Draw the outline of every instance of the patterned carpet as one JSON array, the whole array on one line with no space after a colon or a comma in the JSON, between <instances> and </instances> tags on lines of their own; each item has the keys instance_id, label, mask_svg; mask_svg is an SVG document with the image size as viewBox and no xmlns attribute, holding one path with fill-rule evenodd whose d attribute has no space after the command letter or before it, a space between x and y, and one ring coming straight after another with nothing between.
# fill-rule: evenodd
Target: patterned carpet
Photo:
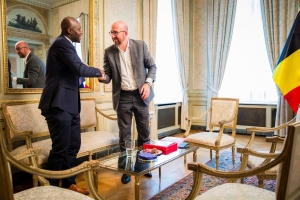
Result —
<instances>
[{"instance_id":1,"label":"patterned carpet","mask_svg":"<svg viewBox=\"0 0 300 200\"><path fill-rule=\"evenodd\" d=\"M193 184L193 176L191 172L190 174L185 177L157 194L148 200L177 200L186 199L190 192ZM233 166L231 156L231 151L224 151L220 153L219 166L219 170L228 171L234 171L238 169L240 165L240 154L235 153L235 163ZM203 183L200 194L206 191L211 188L227 182L229 180L222 178L220 178L204 174ZM274 180L264 180L264 188L268 190L275 191L275 187L276 181ZM258 181L255 175L251 177L244 178L244 183L251 185L258 186ZM215 169L215 158L212 159L205 164L211 167Z\"/></svg>"}]
</instances>

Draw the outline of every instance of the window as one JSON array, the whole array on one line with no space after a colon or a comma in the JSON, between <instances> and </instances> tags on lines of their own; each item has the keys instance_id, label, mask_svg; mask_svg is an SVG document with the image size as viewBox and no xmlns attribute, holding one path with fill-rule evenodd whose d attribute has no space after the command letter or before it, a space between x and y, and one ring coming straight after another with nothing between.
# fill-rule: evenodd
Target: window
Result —
<instances>
[{"instance_id":1,"label":"window","mask_svg":"<svg viewBox=\"0 0 300 200\"><path fill-rule=\"evenodd\" d=\"M260 0L238 0L237 4L232 41L222 84L219 93L218 97L232 97L239 98L241 103L277 103L277 93L275 84L272 78L272 72L268 58L265 43L264 36L261 13Z\"/></svg>"},{"instance_id":2,"label":"window","mask_svg":"<svg viewBox=\"0 0 300 200\"><path fill-rule=\"evenodd\" d=\"M156 80L154 89L155 94L154 103L157 104L164 104L178 102L182 102L182 95L179 76L176 59L175 52L174 42L173 23L171 5L171 0L158 0L157 26L156 57L156 63L157 67Z\"/></svg>"}]
</instances>

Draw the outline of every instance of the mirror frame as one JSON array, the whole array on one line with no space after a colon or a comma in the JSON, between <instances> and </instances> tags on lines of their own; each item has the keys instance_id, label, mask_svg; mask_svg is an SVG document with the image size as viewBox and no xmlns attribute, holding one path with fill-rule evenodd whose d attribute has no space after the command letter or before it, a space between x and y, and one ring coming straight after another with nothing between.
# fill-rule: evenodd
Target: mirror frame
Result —
<instances>
[{"instance_id":1,"label":"mirror frame","mask_svg":"<svg viewBox=\"0 0 300 200\"><path fill-rule=\"evenodd\" d=\"M2 36L3 41L2 42L3 54L3 58L4 76L3 74L4 80L3 79L4 85L4 93L12 94L16 94L21 93L21 94L36 93L42 93L43 88L9 88L8 85L9 78L8 75L8 62L7 64L8 56L8 51L7 36L6 5L6 0L1 0L1 16L2 20L1 21L3 29ZM94 16L94 2L93 0L89 0L89 65L92 66L94 65L94 42L93 44L94 38L93 40L94 34L94 26L93 22ZM80 88L80 92L94 92L94 78L86 78L89 82L89 88Z\"/></svg>"}]
</instances>

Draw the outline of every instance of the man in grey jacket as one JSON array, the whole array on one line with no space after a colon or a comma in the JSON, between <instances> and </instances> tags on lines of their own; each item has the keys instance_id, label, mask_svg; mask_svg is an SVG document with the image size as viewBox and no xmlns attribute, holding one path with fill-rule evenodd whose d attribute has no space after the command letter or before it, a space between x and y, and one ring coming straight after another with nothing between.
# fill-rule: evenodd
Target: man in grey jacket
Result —
<instances>
[{"instance_id":1,"label":"man in grey jacket","mask_svg":"<svg viewBox=\"0 0 300 200\"><path fill-rule=\"evenodd\" d=\"M138 40L133 40L128 38L128 27L126 23L122 21L117 21L112 24L110 34L114 43L115 44L105 49L104 60L104 65L105 77L103 81L99 81L108 84L112 79L112 85L113 105L114 109L117 113L119 130L120 146L121 151L125 151L125 141L131 140L132 112L134 115L138 133L138 146L142 146L144 143L149 141L150 128L149 127L149 104L154 97L154 93L151 86L155 79L156 73L156 66L149 52L145 42ZM130 175L123 174L121 181L125 184L130 182ZM152 177L152 173L148 173L144 176Z\"/></svg>"},{"instance_id":2,"label":"man in grey jacket","mask_svg":"<svg viewBox=\"0 0 300 200\"><path fill-rule=\"evenodd\" d=\"M25 67L24 71L23 78L16 77L12 77L12 81L17 83L18 84L23 84L23 88L43 88L45 84L45 65L41 59L32 52L31 52L27 42L23 41L20 41L15 44L15 50L17 54L18 54L20 58L24 58Z\"/></svg>"}]
</instances>

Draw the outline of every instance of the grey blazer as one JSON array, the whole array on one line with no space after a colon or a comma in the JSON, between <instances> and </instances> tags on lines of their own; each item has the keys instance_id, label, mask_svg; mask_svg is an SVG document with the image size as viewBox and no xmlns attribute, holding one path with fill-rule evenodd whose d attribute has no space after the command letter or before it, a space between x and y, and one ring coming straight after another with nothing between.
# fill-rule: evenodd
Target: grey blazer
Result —
<instances>
[{"instance_id":1,"label":"grey blazer","mask_svg":"<svg viewBox=\"0 0 300 200\"><path fill-rule=\"evenodd\" d=\"M30 52L27 58L27 64L26 64L23 76L23 78L17 78L17 84L23 84L23 87L26 88L43 88L45 84L45 74L46 70L45 69L45 65L41 59L37 56L34 53Z\"/></svg>"},{"instance_id":2,"label":"grey blazer","mask_svg":"<svg viewBox=\"0 0 300 200\"><path fill-rule=\"evenodd\" d=\"M136 40L129 39L129 43L131 55L132 65L135 79L139 89L140 90L148 77L153 79L155 82L156 72L156 66L148 50L147 46L144 41ZM114 110L117 110L119 103L121 88L121 67L118 47L115 44L105 49L104 58L104 69L106 76L106 80L99 82L108 83L112 80L112 90L113 106ZM152 87L150 89L150 94L148 98L144 101L147 106L150 103L154 96L154 93Z\"/></svg>"}]
</instances>

